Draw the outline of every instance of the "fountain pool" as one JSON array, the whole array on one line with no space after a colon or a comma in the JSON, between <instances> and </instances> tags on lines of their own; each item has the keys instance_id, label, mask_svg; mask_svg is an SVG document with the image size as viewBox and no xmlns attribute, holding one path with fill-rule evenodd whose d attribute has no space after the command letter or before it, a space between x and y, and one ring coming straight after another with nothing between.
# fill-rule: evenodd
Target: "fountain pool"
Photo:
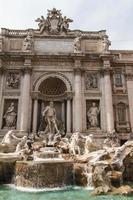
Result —
<instances>
[{"instance_id":1,"label":"fountain pool","mask_svg":"<svg viewBox=\"0 0 133 200\"><path fill-rule=\"evenodd\" d=\"M23 192L15 189L15 188L5 185L1 185L0 188L0 200L132 200L133 198L133 197L117 196L106 195L96 196L91 196L91 191L87 190L88 189L76 188L65 190L60 190L37 192Z\"/></svg>"}]
</instances>

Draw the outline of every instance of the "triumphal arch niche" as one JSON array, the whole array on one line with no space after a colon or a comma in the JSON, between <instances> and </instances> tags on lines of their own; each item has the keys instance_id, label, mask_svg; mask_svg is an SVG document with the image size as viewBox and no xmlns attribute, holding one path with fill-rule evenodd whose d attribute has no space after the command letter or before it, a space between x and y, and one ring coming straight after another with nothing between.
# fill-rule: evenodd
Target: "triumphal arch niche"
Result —
<instances>
[{"instance_id":1,"label":"triumphal arch niche","mask_svg":"<svg viewBox=\"0 0 133 200\"><path fill-rule=\"evenodd\" d=\"M133 106L132 102L133 96L133 51L127 51L109 50L110 42L105 30L97 31L93 31L71 30L69 27L73 20L67 17L62 15L61 11L54 8L48 11L46 17L41 16L35 20L38 24L38 29L14 30L2 28L0 38L0 136L3 137L7 130L14 129L19 134L25 134L28 132L36 132L48 130L53 126L56 132L60 131L67 133L80 132L86 134L92 133L98 142L108 134L116 133L122 141L127 140L133 131Z\"/></svg>"}]
</instances>

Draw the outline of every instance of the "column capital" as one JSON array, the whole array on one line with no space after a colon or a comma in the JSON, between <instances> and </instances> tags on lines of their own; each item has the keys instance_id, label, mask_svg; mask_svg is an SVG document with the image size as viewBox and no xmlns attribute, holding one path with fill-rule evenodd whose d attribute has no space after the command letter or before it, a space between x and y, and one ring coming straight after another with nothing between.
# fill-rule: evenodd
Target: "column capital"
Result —
<instances>
[{"instance_id":1,"label":"column capital","mask_svg":"<svg viewBox=\"0 0 133 200\"><path fill-rule=\"evenodd\" d=\"M32 99L37 100L39 99L40 92L36 92L34 91L32 92L31 93Z\"/></svg>"},{"instance_id":2,"label":"column capital","mask_svg":"<svg viewBox=\"0 0 133 200\"><path fill-rule=\"evenodd\" d=\"M21 70L22 70L22 73L31 73L32 72L31 59L29 58L25 58L24 63L24 64Z\"/></svg>"},{"instance_id":3,"label":"column capital","mask_svg":"<svg viewBox=\"0 0 133 200\"><path fill-rule=\"evenodd\" d=\"M74 66L73 70L76 72L81 72L81 60L77 59L75 60L74 61Z\"/></svg>"},{"instance_id":4,"label":"column capital","mask_svg":"<svg viewBox=\"0 0 133 200\"><path fill-rule=\"evenodd\" d=\"M69 91L66 92L67 98L67 100L71 100L73 98L74 94L73 92Z\"/></svg>"},{"instance_id":5,"label":"column capital","mask_svg":"<svg viewBox=\"0 0 133 200\"><path fill-rule=\"evenodd\" d=\"M31 74L32 70L32 67L30 66L23 66L21 70L23 74L27 73Z\"/></svg>"},{"instance_id":6,"label":"column capital","mask_svg":"<svg viewBox=\"0 0 133 200\"><path fill-rule=\"evenodd\" d=\"M81 66L81 60L79 59L75 59L74 62L74 67L77 68L81 68L82 64Z\"/></svg>"},{"instance_id":7,"label":"column capital","mask_svg":"<svg viewBox=\"0 0 133 200\"><path fill-rule=\"evenodd\" d=\"M0 74L2 74L6 71L6 67L2 59L0 59Z\"/></svg>"},{"instance_id":8,"label":"column capital","mask_svg":"<svg viewBox=\"0 0 133 200\"><path fill-rule=\"evenodd\" d=\"M104 77L106 75L110 75L111 71L112 73L112 68L110 67L104 67L106 68L102 68L100 71L100 75Z\"/></svg>"},{"instance_id":9,"label":"column capital","mask_svg":"<svg viewBox=\"0 0 133 200\"><path fill-rule=\"evenodd\" d=\"M78 73L83 72L86 70L82 67L82 64L81 59L75 59L74 62L74 68L72 69L76 72L80 72Z\"/></svg>"}]
</instances>

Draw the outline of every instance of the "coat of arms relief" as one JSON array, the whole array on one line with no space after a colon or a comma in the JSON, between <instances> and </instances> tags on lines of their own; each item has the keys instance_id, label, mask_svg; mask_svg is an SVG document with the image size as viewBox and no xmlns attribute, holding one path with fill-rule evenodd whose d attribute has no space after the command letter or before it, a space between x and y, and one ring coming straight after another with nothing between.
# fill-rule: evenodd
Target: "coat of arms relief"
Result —
<instances>
[{"instance_id":1,"label":"coat of arms relief","mask_svg":"<svg viewBox=\"0 0 133 200\"><path fill-rule=\"evenodd\" d=\"M47 32L51 34L58 34L62 32L68 33L67 32L69 29L69 23L73 22L73 20L69 18L68 19L65 15L63 18L61 11L62 10L58 10L54 8L52 10L48 10L47 16L46 20L42 15L41 17L36 19L35 21L38 22L39 29L39 33L42 34L45 32Z\"/></svg>"}]
</instances>

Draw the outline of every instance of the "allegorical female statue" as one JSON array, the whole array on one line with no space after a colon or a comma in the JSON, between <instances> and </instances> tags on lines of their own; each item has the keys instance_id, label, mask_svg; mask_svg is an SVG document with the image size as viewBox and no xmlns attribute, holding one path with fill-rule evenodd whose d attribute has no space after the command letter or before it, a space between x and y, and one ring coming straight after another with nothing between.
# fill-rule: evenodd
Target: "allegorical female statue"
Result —
<instances>
[{"instance_id":1,"label":"allegorical female statue","mask_svg":"<svg viewBox=\"0 0 133 200\"><path fill-rule=\"evenodd\" d=\"M33 46L32 36L29 32L28 34L24 40L23 43L23 50L26 51L31 51Z\"/></svg>"},{"instance_id":2,"label":"allegorical female statue","mask_svg":"<svg viewBox=\"0 0 133 200\"><path fill-rule=\"evenodd\" d=\"M81 52L81 35L80 37L76 37L74 40L74 53L78 53Z\"/></svg>"},{"instance_id":3,"label":"allegorical female statue","mask_svg":"<svg viewBox=\"0 0 133 200\"><path fill-rule=\"evenodd\" d=\"M5 123L4 128L9 128L7 129L12 128L16 128L16 127L17 114L15 108L15 104L12 102L5 113L3 118L4 118Z\"/></svg>"},{"instance_id":4,"label":"allegorical female statue","mask_svg":"<svg viewBox=\"0 0 133 200\"><path fill-rule=\"evenodd\" d=\"M98 107L97 107L95 102L93 102L91 107L90 108L87 113L88 120L90 124L90 127L98 127L99 125L98 116L100 111Z\"/></svg>"}]
</instances>

